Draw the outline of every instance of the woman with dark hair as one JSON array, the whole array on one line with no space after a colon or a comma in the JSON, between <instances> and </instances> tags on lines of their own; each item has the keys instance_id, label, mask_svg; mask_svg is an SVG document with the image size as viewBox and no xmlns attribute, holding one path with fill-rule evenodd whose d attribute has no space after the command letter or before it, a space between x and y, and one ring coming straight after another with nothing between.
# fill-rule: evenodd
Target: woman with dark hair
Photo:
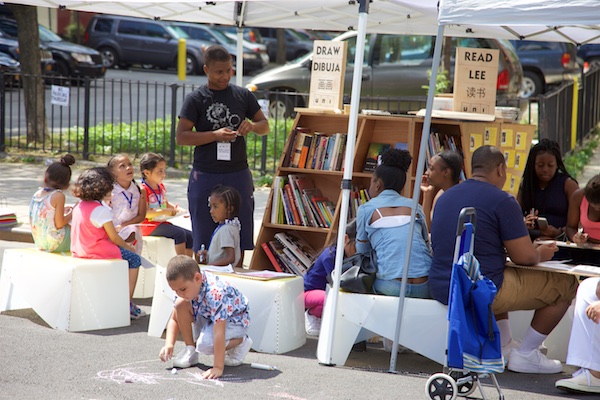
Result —
<instances>
[{"instance_id":1,"label":"woman with dark hair","mask_svg":"<svg viewBox=\"0 0 600 400\"><path fill-rule=\"evenodd\" d=\"M408 243L412 200L400 194L406 182L408 169L412 160L408 150L390 149L382 155L382 163L377 167L372 176L369 191L371 200L359 207L356 220L357 235L356 246L357 253L368 253L374 250L377 258L377 274L373 287L376 294L399 296L402 282L404 259ZM432 258L428 240L429 236L422 207L418 205L416 217L417 218L412 243L410 266L408 273L406 292L406 297L430 298L428 278Z\"/></svg>"},{"instance_id":2,"label":"woman with dark hair","mask_svg":"<svg viewBox=\"0 0 600 400\"><path fill-rule=\"evenodd\" d=\"M589 180L585 188L576 190L571 199L568 216L566 231L568 238L576 244L591 243L600 243L600 175L596 175Z\"/></svg>"},{"instance_id":3,"label":"woman with dark hair","mask_svg":"<svg viewBox=\"0 0 600 400\"><path fill-rule=\"evenodd\" d=\"M543 139L532 147L529 153L517 199L525 215L525 222L533 238L544 237L564 239L564 235L569 207L569 200L571 196L578 188L578 183L567 171L562 160L561 151L557 142L549 139ZM547 220L547 224L542 224L538 220L541 216Z\"/></svg>"},{"instance_id":4,"label":"woman with dark hair","mask_svg":"<svg viewBox=\"0 0 600 400\"><path fill-rule=\"evenodd\" d=\"M432 157L429 162L428 168L424 175L423 183L420 188L423 194L423 208L426 218L428 226L431 226L431 218L436 201L446 190L459 183L463 166L463 158L458 152L450 150L446 150Z\"/></svg>"}]
</instances>

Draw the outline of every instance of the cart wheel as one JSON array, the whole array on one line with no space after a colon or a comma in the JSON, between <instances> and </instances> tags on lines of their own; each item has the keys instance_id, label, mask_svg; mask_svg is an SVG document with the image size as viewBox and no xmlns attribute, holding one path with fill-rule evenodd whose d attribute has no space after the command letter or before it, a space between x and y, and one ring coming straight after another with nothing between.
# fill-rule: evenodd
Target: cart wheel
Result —
<instances>
[{"instance_id":1,"label":"cart wheel","mask_svg":"<svg viewBox=\"0 0 600 400\"><path fill-rule=\"evenodd\" d=\"M426 394L433 400L456 400L458 392L458 389L455 380L450 376L446 374L442 373L438 373L431 376L428 380L426 384Z\"/></svg>"},{"instance_id":2,"label":"cart wheel","mask_svg":"<svg viewBox=\"0 0 600 400\"><path fill-rule=\"evenodd\" d=\"M475 382L476 377L469 373L463 373L456 371L450 372L450 375L456 382L458 389L458 396L462 397L466 397L473 393L474 390L476 389ZM463 383L459 382L464 378L470 377L470 375L471 379L467 380Z\"/></svg>"}]
</instances>

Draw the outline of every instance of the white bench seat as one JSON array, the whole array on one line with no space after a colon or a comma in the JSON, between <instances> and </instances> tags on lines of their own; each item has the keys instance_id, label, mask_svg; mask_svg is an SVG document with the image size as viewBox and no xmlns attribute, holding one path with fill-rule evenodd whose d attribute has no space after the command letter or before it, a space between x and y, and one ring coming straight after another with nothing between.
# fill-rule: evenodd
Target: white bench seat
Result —
<instances>
[{"instance_id":1,"label":"white bench seat","mask_svg":"<svg viewBox=\"0 0 600 400\"><path fill-rule=\"evenodd\" d=\"M129 305L128 265L127 261L118 259L107 260L83 259L59 254L43 252L34 248L5 249L0 277L0 311L31 308L52 328L65 331L85 331L121 327L130 325Z\"/></svg>"}]
</instances>

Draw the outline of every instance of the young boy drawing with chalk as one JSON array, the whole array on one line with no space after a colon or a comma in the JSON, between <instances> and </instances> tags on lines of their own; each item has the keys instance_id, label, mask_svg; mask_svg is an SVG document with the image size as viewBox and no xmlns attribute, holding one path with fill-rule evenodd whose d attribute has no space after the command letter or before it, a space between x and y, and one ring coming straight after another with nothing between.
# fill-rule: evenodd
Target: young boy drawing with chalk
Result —
<instances>
[{"instance_id":1,"label":"young boy drawing with chalk","mask_svg":"<svg viewBox=\"0 0 600 400\"><path fill-rule=\"evenodd\" d=\"M201 271L197 263L190 256L179 255L171 259L167 267L166 277L169 285L177 294L173 312L167 326L165 345L161 350L159 356L163 362L172 358L174 345L179 332L187 347L173 359L173 367L187 368L198 363L198 352L208 355L214 355L213 367L202 373L205 379L216 379L223 375L224 366L239 366L252 346L252 341L247 335L249 323L248 302L245 296L236 288L212 273Z\"/></svg>"}]
</instances>

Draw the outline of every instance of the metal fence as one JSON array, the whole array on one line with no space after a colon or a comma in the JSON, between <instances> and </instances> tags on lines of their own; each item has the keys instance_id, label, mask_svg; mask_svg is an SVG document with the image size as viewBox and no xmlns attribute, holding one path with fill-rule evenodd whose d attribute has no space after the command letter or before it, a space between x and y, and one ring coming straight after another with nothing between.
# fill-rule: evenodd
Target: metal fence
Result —
<instances>
[{"instance_id":1,"label":"metal fence","mask_svg":"<svg viewBox=\"0 0 600 400\"><path fill-rule=\"evenodd\" d=\"M166 156L171 166L186 168L191 164L194 149L189 146L179 146L175 144L176 118L186 95L195 89L194 85L103 79L70 79L60 82L46 82L44 94L47 128L45 132L32 140L27 140L32 128L26 122L22 89L13 76L0 74L0 127L4 134L0 136L0 151L9 148L27 152L36 151L55 153L68 152L81 155L85 160L91 157L106 156L122 152L137 156L148 151L159 152ZM539 111L538 136L557 140L565 152L571 147L573 89L572 84L566 84L538 99ZM271 134L262 137L250 135L247 140L249 167L262 175L275 172L286 139L294 120L276 113L270 117ZM600 70L595 70L585 75L579 93L579 104L577 118L577 141L581 139L600 122L600 111L598 95L600 91ZM361 108L385 110L396 113L424 108L426 97L361 98ZM257 93L257 97L276 101L280 100L294 106L305 106L307 95L294 93ZM52 102L52 83L68 88L68 106L59 105Z\"/></svg>"}]
</instances>

